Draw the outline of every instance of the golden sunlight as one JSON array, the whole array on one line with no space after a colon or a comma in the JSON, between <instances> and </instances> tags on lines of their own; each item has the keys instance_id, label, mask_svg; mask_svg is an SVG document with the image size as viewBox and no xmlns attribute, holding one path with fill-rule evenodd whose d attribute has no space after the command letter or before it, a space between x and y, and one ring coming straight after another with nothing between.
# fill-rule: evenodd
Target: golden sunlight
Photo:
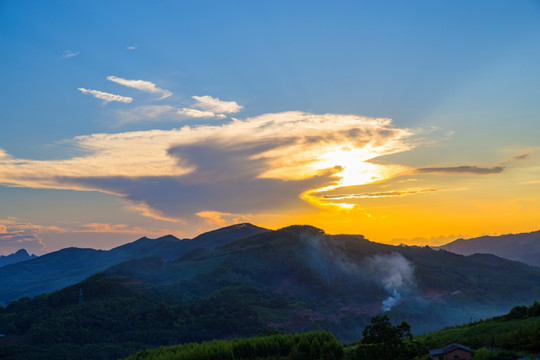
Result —
<instances>
[{"instance_id":1,"label":"golden sunlight","mask_svg":"<svg viewBox=\"0 0 540 360\"><path fill-rule=\"evenodd\" d=\"M406 167L394 165L383 165L369 162L379 154L370 147L358 148L353 148L345 146L331 148L323 153L318 160L311 165L321 170L336 168L341 169L334 174L336 182L330 185L315 189L311 189L303 193L301 198L319 207L337 206L344 209L350 209L354 208L355 204L346 202L337 202L332 200L343 200L352 199L351 197L343 196L336 197L328 196L321 196L321 194L336 190L344 187L364 185L370 184L386 180L406 171Z\"/></svg>"}]
</instances>

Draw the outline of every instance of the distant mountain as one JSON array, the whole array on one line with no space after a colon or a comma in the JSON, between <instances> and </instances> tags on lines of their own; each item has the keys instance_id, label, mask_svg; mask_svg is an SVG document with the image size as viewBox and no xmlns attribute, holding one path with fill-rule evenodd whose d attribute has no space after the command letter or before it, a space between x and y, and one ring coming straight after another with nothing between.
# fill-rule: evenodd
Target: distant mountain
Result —
<instances>
[{"instance_id":1,"label":"distant mountain","mask_svg":"<svg viewBox=\"0 0 540 360\"><path fill-rule=\"evenodd\" d=\"M29 255L27 251L25 249L21 249L16 252L12 254L6 256L2 255L0 255L0 267L4 267L4 266L12 264L37 258L37 256L33 254Z\"/></svg>"},{"instance_id":2,"label":"distant mountain","mask_svg":"<svg viewBox=\"0 0 540 360\"><path fill-rule=\"evenodd\" d=\"M176 259L167 261L160 257L139 258L120 263L79 283L47 295L21 299L0 310L0 333L6 334L6 342L26 344L30 346L5 349L14 352L12 358L47 358L48 354L62 351L66 358L118 358L137 349L197 341L251 336L277 330L282 333L315 330L329 330L341 341L349 343L358 340L372 316L385 313L396 323L406 319L414 333L423 333L504 313L518 304L529 304L540 297L540 269L488 254L465 256L426 247L392 246L370 242L360 235L327 235L322 230L309 226L292 226L278 230L250 229L260 233L227 242L220 246L195 249ZM233 229L217 230L218 237L212 243L220 242ZM79 294L82 289L84 300L79 302ZM130 247L139 247L137 242Z\"/></svg>"},{"instance_id":3,"label":"distant mountain","mask_svg":"<svg viewBox=\"0 0 540 360\"><path fill-rule=\"evenodd\" d=\"M23 296L32 296L57 290L80 281L91 275L104 270L123 261L145 257L156 257L166 261L180 257L196 249L206 249L221 245L228 242L263 232L268 230L249 224L238 224L199 235L193 239L181 240L171 235L164 236L157 239L151 239L144 237L134 242L117 247L108 251L77 248L68 248L47 254L32 260L9 265L0 268L0 303L7 303Z\"/></svg>"},{"instance_id":4,"label":"distant mountain","mask_svg":"<svg viewBox=\"0 0 540 360\"><path fill-rule=\"evenodd\" d=\"M516 234L510 234L498 236L484 236L476 238L466 239L459 239L440 247L441 248L457 254L468 255L479 253L492 254L500 257L523 262L527 264L540 267L540 230L535 232Z\"/></svg>"}]
</instances>

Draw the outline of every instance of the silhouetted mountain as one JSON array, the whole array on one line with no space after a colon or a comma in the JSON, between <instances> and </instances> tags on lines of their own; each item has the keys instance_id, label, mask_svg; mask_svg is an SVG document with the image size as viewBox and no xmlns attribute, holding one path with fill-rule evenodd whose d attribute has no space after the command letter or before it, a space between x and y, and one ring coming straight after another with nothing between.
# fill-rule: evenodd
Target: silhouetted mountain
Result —
<instances>
[{"instance_id":1,"label":"silhouetted mountain","mask_svg":"<svg viewBox=\"0 0 540 360\"><path fill-rule=\"evenodd\" d=\"M467 255L478 253L492 254L500 257L523 262L527 264L540 267L540 230L535 232L516 234L510 234L498 236L484 236L476 238L466 239L459 239L440 247L444 249L458 254Z\"/></svg>"},{"instance_id":2,"label":"silhouetted mountain","mask_svg":"<svg viewBox=\"0 0 540 360\"><path fill-rule=\"evenodd\" d=\"M6 256L2 255L0 255L0 267L4 267L4 266L12 264L37 258L37 256L33 254L29 255L27 251L25 249L21 249L16 252L12 254Z\"/></svg>"},{"instance_id":3,"label":"silhouetted mountain","mask_svg":"<svg viewBox=\"0 0 540 360\"><path fill-rule=\"evenodd\" d=\"M106 272L112 276L128 276L152 285L168 301L194 301L239 284L245 284L270 294L280 296L285 305L280 310L281 317L267 322L288 330L307 330L321 328L334 332L339 338L349 340L361 330L370 317L384 311L397 320L405 318L413 324L413 330L417 332L432 330L445 326L495 315L506 311L515 304L531 302L540 297L540 269L491 255L462 256L442 250L436 251L428 247L398 247L371 242L358 235L327 235L321 230L307 226L294 226L270 232L266 232L211 249L194 251L176 260L168 262L151 258L135 260L116 265Z\"/></svg>"},{"instance_id":4,"label":"silhouetted mountain","mask_svg":"<svg viewBox=\"0 0 540 360\"><path fill-rule=\"evenodd\" d=\"M414 333L420 333L504 313L517 304L528 304L540 297L540 269L487 254L464 256L427 247L398 247L370 242L360 235L327 235L322 230L309 226L292 226L274 231L264 231L220 246L196 249L174 260L166 261L162 257L139 258L118 264L77 284L48 295L37 296L33 299L23 298L0 310L0 332L7 335L7 340L29 344L27 348L19 347L15 358L24 358L23 353L33 356L69 349L71 358L116 358L133 349L197 341L257 335L268 331L297 332L322 329L333 332L341 341L350 342L358 340L363 329L373 316L384 312L395 322L408 321ZM81 289L84 295L83 304L78 300ZM235 228L216 232L222 234Z\"/></svg>"},{"instance_id":5,"label":"silhouetted mountain","mask_svg":"<svg viewBox=\"0 0 540 360\"><path fill-rule=\"evenodd\" d=\"M157 257L164 260L171 260L184 255L196 249L206 249L248 236L268 230L249 224L239 224L202 234L193 239L181 240L171 235L164 236L157 239L151 239L144 237L136 241L112 249L108 251L76 248L68 248L47 254L32 260L6 266L0 269L0 303L7 303L22 296L32 296L57 290L82 280L89 276L121 262L144 257Z\"/></svg>"}]
</instances>

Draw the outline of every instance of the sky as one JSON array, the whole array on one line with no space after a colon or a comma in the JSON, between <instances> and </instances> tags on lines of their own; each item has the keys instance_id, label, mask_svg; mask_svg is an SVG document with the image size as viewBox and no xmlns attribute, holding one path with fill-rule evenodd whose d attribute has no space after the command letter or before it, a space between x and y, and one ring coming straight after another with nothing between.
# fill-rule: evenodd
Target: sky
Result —
<instances>
[{"instance_id":1,"label":"sky","mask_svg":"<svg viewBox=\"0 0 540 360\"><path fill-rule=\"evenodd\" d=\"M273 229L295 224L310 224L331 233L361 234L376 242L441 245L456 238L536 231L540 224L540 1L430 1L54 1L2 0L0 8L0 254L8 254L22 248L39 255L70 246L109 249L143 236L158 237L169 233L184 239L225 225L246 222Z\"/></svg>"}]
</instances>

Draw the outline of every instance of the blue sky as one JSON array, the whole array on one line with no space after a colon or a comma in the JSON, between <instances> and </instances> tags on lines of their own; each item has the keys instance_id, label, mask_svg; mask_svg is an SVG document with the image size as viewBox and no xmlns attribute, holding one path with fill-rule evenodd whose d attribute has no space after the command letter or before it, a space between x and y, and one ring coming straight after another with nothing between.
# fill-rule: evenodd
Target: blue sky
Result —
<instances>
[{"instance_id":1,"label":"blue sky","mask_svg":"<svg viewBox=\"0 0 540 360\"><path fill-rule=\"evenodd\" d=\"M49 1L0 1L0 120L0 254L26 247L37 254L68 246L109 248L144 235L157 236L170 232L182 238L237 221L250 221L263 226L277 227L299 222L310 223L332 232L357 232L379 242L396 239L433 238L536 230L540 207L539 170L540 100L540 3L536 1L296 1L243 2L239 1ZM471 210L460 215L458 203ZM507 214L494 213L495 209L507 209ZM99 98L115 95L110 102Z\"/></svg>"}]
</instances>

